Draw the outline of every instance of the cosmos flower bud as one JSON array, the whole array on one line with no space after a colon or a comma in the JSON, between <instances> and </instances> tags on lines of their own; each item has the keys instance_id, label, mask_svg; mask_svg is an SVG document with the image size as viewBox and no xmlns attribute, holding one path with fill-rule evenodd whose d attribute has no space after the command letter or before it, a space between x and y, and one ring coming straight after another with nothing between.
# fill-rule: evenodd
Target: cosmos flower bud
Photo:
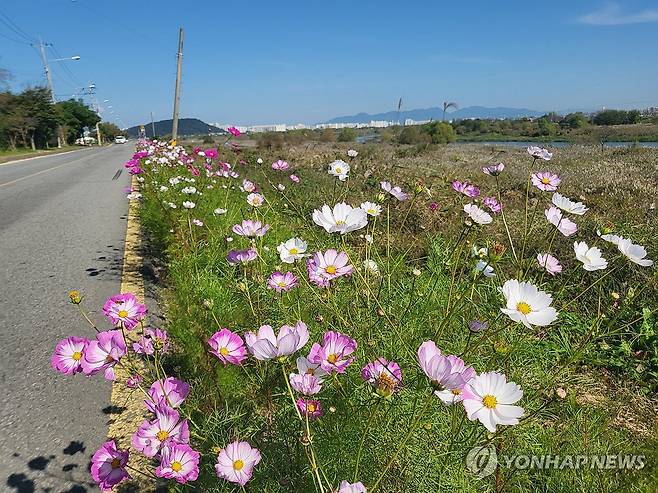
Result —
<instances>
[{"instance_id":1,"label":"cosmos flower bud","mask_svg":"<svg viewBox=\"0 0 658 493\"><path fill-rule=\"evenodd\" d=\"M212 310L214 306L214 301L211 299L204 299L202 304L204 305L202 306L208 310Z\"/></svg>"},{"instance_id":2,"label":"cosmos flower bud","mask_svg":"<svg viewBox=\"0 0 658 493\"><path fill-rule=\"evenodd\" d=\"M80 304L82 300L82 296L80 292L76 290L72 290L68 293L70 300L71 304Z\"/></svg>"}]
</instances>

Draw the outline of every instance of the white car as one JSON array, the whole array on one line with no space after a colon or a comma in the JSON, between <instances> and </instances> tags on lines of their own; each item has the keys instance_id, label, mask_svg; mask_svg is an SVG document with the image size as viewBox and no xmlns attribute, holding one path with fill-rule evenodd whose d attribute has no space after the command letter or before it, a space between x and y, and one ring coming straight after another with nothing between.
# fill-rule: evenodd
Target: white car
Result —
<instances>
[{"instance_id":1,"label":"white car","mask_svg":"<svg viewBox=\"0 0 658 493\"><path fill-rule=\"evenodd\" d=\"M118 144L123 144L127 142L127 141L126 137L122 136L116 136L114 140L115 143Z\"/></svg>"}]
</instances>

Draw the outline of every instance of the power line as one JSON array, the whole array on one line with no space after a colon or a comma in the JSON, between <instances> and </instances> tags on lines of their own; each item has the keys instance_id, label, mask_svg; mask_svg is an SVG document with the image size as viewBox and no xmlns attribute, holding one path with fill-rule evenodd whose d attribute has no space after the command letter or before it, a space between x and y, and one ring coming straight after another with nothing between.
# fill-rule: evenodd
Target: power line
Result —
<instances>
[{"instance_id":1,"label":"power line","mask_svg":"<svg viewBox=\"0 0 658 493\"><path fill-rule=\"evenodd\" d=\"M35 43L36 39L27 33L23 30L16 24L5 14L0 10L0 21L12 30L18 37L23 39L29 43Z\"/></svg>"},{"instance_id":2,"label":"power line","mask_svg":"<svg viewBox=\"0 0 658 493\"><path fill-rule=\"evenodd\" d=\"M0 33L0 37L2 37L10 41L14 42L18 44L27 45L28 45L29 47L30 43L23 41L18 40L8 36L2 33Z\"/></svg>"}]
</instances>

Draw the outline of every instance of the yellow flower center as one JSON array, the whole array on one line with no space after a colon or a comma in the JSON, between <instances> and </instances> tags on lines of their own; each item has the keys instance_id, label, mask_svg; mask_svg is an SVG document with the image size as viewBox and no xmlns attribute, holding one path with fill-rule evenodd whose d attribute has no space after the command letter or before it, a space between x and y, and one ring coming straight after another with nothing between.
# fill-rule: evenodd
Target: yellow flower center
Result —
<instances>
[{"instance_id":1,"label":"yellow flower center","mask_svg":"<svg viewBox=\"0 0 658 493\"><path fill-rule=\"evenodd\" d=\"M282 288L286 287L287 284L283 281L280 281L278 284L279 287Z\"/></svg>"},{"instance_id":2,"label":"yellow flower center","mask_svg":"<svg viewBox=\"0 0 658 493\"><path fill-rule=\"evenodd\" d=\"M545 177L541 179L541 182L544 184L550 184L550 182L549 178Z\"/></svg>"},{"instance_id":3,"label":"yellow flower center","mask_svg":"<svg viewBox=\"0 0 658 493\"><path fill-rule=\"evenodd\" d=\"M311 368L309 368L306 370L306 374L310 375L314 375L315 373L315 369Z\"/></svg>"},{"instance_id":4,"label":"yellow flower center","mask_svg":"<svg viewBox=\"0 0 658 493\"><path fill-rule=\"evenodd\" d=\"M82 357L82 353L78 351L77 351L72 354L72 359L76 361L79 361Z\"/></svg>"},{"instance_id":5,"label":"yellow flower center","mask_svg":"<svg viewBox=\"0 0 658 493\"><path fill-rule=\"evenodd\" d=\"M453 395L460 395L462 391L460 390L462 389L456 388L454 389L451 390L451 391Z\"/></svg>"},{"instance_id":6,"label":"yellow flower center","mask_svg":"<svg viewBox=\"0 0 658 493\"><path fill-rule=\"evenodd\" d=\"M373 208L371 208L367 210L367 213L371 215L374 215L376 212L377 211Z\"/></svg>"},{"instance_id":7,"label":"yellow flower center","mask_svg":"<svg viewBox=\"0 0 658 493\"><path fill-rule=\"evenodd\" d=\"M516 310L525 315L529 314L532 310L531 306L527 303L522 301L522 302L517 303Z\"/></svg>"},{"instance_id":8,"label":"yellow flower center","mask_svg":"<svg viewBox=\"0 0 658 493\"><path fill-rule=\"evenodd\" d=\"M229 353L229 351L227 347L222 347L221 349L220 347L219 353L223 356L227 356Z\"/></svg>"},{"instance_id":9,"label":"yellow flower center","mask_svg":"<svg viewBox=\"0 0 658 493\"><path fill-rule=\"evenodd\" d=\"M325 270L328 274L332 275L336 274L337 270L336 266L332 265L330 265L326 267Z\"/></svg>"},{"instance_id":10,"label":"yellow flower center","mask_svg":"<svg viewBox=\"0 0 658 493\"><path fill-rule=\"evenodd\" d=\"M289 251L290 254L294 255L298 254L298 249L294 247L292 248L290 248Z\"/></svg>"},{"instance_id":11,"label":"yellow flower center","mask_svg":"<svg viewBox=\"0 0 658 493\"><path fill-rule=\"evenodd\" d=\"M482 402L483 402L484 406L490 409L494 409L495 408L497 404L497 400L495 396L491 395L485 395Z\"/></svg>"},{"instance_id":12,"label":"yellow flower center","mask_svg":"<svg viewBox=\"0 0 658 493\"><path fill-rule=\"evenodd\" d=\"M244 467L244 463L242 460L238 459L233 462L233 467L235 471L239 471Z\"/></svg>"},{"instance_id":13,"label":"yellow flower center","mask_svg":"<svg viewBox=\"0 0 658 493\"><path fill-rule=\"evenodd\" d=\"M115 457L115 458L112 459L111 463L111 467L112 469L116 469L120 467L121 463L120 459Z\"/></svg>"},{"instance_id":14,"label":"yellow flower center","mask_svg":"<svg viewBox=\"0 0 658 493\"><path fill-rule=\"evenodd\" d=\"M307 411L311 413L315 412L316 410L316 405L313 403L308 403L307 406Z\"/></svg>"},{"instance_id":15,"label":"yellow flower center","mask_svg":"<svg viewBox=\"0 0 658 493\"><path fill-rule=\"evenodd\" d=\"M334 353L333 353L329 355L328 354L327 360L329 363L334 364L338 361L340 356L338 354Z\"/></svg>"},{"instance_id":16,"label":"yellow flower center","mask_svg":"<svg viewBox=\"0 0 658 493\"><path fill-rule=\"evenodd\" d=\"M179 472L182 468L182 464L178 461L174 461L171 466L172 470L175 472Z\"/></svg>"},{"instance_id":17,"label":"yellow flower center","mask_svg":"<svg viewBox=\"0 0 658 493\"><path fill-rule=\"evenodd\" d=\"M118 317L121 318L126 318L128 316L128 312L125 310L120 310L118 313Z\"/></svg>"},{"instance_id":18,"label":"yellow flower center","mask_svg":"<svg viewBox=\"0 0 658 493\"><path fill-rule=\"evenodd\" d=\"M161 430L157 432L156 436L158 439L158 440L162 442L166 440L169 436L169 435L168 431L164 430Z\"/></svg>"},{"instance_id":19,"label":"yellow flower center","mask_svg":"<svg viewBox=\"0 0 658 493\"><path fill-rule=\"evenodd\" d=\"M337 220L336 223L336 225L341 225L345 224L345 221L343 220Z\"/></svg>"}]
</instances>

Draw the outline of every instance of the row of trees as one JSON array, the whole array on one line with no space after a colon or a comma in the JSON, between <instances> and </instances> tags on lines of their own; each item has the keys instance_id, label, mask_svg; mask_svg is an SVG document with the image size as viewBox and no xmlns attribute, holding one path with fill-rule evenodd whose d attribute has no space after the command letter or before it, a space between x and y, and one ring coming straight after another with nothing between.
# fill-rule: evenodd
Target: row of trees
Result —
<instances>
[{"instance_id":1,"label":"row of trees","mask_svg":"<svg viewBox=\"0 0 658 493\"><path fill-rule=\"evenodd\" d=\"M71 99L52 104L51 93L47 88L39 87L33 87L16 94L6 90L0 93L0 149L15 149L19 147L30 148L34 150L41 148L48 148L57 144L58 130L63 141L72 145L81 135L84 127L93 128L100 120L99 116L80 100Z\"/></svg>"}]
</instances>

